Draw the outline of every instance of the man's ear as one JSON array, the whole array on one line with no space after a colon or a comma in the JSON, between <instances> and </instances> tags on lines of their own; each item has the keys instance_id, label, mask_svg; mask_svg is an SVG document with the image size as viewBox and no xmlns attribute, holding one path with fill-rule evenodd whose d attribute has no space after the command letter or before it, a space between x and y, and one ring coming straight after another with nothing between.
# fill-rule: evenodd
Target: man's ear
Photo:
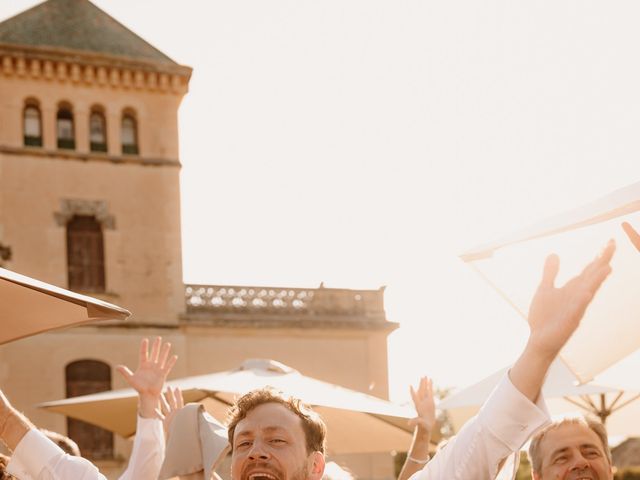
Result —
<instances>
[{"instance_id":1,"label":"man's ear","mask_svg":"<svg viewBox=\"0 0 640 480\"><path fill-rule=\"evenodd\" d=\"M309 477L310 480L318 480L322 479L325 467L325 455L318 451L316 451L311 454L310 458L311 466L311 471Z\"/></svg>"}]
</instances>

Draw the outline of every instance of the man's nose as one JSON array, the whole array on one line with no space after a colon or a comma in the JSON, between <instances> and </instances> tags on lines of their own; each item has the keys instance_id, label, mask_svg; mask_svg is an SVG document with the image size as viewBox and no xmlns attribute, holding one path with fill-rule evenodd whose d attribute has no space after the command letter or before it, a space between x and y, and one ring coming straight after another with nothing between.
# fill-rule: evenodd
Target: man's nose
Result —
<instances>
[{"instance_id":1,"label":"man's nose","mask_svg":"<svg viewBox=\"0 0 640 480\"><path fill-rule=\"evenodd\" d=\"M249 452L249 458L253 460L261 459L268 459L269 455L264 446L263 442L258 441L254 441Z\"/></svg>"},{"instance_id":2,"label":"man's nose","mask_svg":"<svg viewBox=\"0 0 640 480\"><path fill-rule=\"evenodd\" d=\"M588 468L590 465L588 460L580 454L579 454L574 457L573 465L572 463L571 469L573 470L578 469L578 470L586 468Z\"/></svg>"}]
</instances>

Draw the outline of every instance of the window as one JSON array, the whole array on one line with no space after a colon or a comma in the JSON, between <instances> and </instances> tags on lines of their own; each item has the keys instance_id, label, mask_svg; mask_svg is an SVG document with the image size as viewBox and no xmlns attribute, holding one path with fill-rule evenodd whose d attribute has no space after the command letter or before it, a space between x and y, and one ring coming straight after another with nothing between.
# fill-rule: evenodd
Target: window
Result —
<instances>
[{"instance_id":1,"label":"window","mask_svg":"<svg viewBox=\"0 0 640 480\"><path fill-rule=\"evenodd\" d=\"M104 246L103 235L101 225L94 216L80 215L74 215L67 225L67 260L69 289L77 291L92 292L105 292Z\"/></svg>"},{"instance_id":2,"label":"window","mask_svg":"<svg viewBox=\"0 0 640 480\"><path fill-rule=\"evenodd\" d=\"M42 146L42 133L41 114L38 105L34 103L30 103L25 106L23 114L23 130L24 146L35 146L39 147Z\"/></svg>"},{"instance_id":3,"label":"window","mask_svg":"<svg viewBox=\"0 0 640 480\"><path fill-rule=\"evenodd\" d=\"M57 145L59 149L75 149L74 123L71 108L68 106L62 106L58 109L57 116Z\"/></svg>"},{"instance_id":4,"label":"window","mask_svg":"<svg viewBox=\"0 0 640 480\"><path fill-rule=\"evenodd\" d=\"M101 392L111 389L111 369L106 363L94 360L80 360L68 364L65 369L66 387L66 397L70 397ZM77 443L83 456L95 460L113 459L113 434L101 428L76 419L67 418L67 435Z\"/></svg>"},{"instance_id":5,"label":"window","mask_svg":"<svg viewBox=\"0 0 640 480\"><path fill-rule=\"evenodd\" d=\"M121 133L122 143L122 154L130 154L137 155L139 152L137 136L137 126L135 118L130 114L125 114L122 119L122 129Z\"/></svg>"},{"instance_id":6,"label":"window","mask_svg":"<svg viewBox=\"0 0 640 480\"><path fill-rule=\"evenodd\" d=\"M93 152L107 152L106 127L106 122L104 114L101 111L93 110L90 115L89 123L90 137L90 150Z\"/></svg>"}]
</instances>

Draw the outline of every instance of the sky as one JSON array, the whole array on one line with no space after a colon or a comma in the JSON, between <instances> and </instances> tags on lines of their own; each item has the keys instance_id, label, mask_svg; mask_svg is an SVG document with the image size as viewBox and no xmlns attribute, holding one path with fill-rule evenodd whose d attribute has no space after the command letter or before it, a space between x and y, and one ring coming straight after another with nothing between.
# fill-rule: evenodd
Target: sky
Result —
<instances>
[{"instance_id":1,"label":"sky","mask_svg":"<svg viewBox=\"0 0 640 480\"><path fill-rule=\"evenodd\" d=\"M93 2L178 62L194 68L189 91L180 108L180 138L184 281L195 283L316 287L322 282L328 287L361 289L384 287L387 318L401 325L389 338L389 367L391 398L407 400L407 385L429 374L440 387L465 386L514 361L526 339L526 324L457 255L548 216L582 204L640 179L640 68L636 59L640 36L637 26L640 4L634 1L552 0L533 1L301 0L97 0ZM39 3L30 0L1 1L0 20Z\"/></svg>"}]
</instances>

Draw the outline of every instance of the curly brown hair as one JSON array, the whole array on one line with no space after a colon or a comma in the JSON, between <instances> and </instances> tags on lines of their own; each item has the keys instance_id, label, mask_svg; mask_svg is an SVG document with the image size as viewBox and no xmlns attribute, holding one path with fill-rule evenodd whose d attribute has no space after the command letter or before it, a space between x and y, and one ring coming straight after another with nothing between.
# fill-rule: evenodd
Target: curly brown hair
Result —
<instances>
[{"instance_id":1,"label":"curly brown hair","mask_svg":"<svg viewBox=\"0 0 640 480\"><path fill-rule=\"evenodd\" d=\"M229 409L227 422L228 426L228 437L232 450L235 429L238 423L247 416L249 412L260 405L268 403L277 403L282 405L297 415L302 421L303 430L305 434L307 451L309 454L316 451L325 453L326 426L320 415L313 410L299 399L286 395L282 392L270 387L265 387L248 392L239 398L233 406Z\"/></svg>"}]
</instances>

